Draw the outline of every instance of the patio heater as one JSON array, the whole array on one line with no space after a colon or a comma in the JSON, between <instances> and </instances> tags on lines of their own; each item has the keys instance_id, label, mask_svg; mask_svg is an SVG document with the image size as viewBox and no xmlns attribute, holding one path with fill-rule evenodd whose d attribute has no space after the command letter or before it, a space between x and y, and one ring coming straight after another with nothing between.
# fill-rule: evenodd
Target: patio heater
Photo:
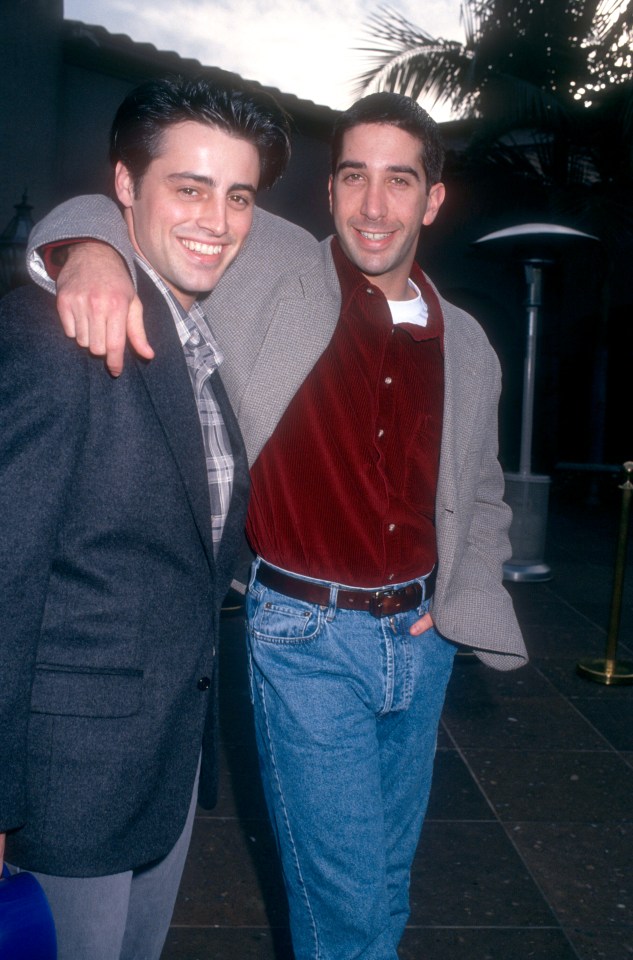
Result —
<instances>
[{"instance_id":1,"label":"patio heater","mask_svg":"<svg viewBox=\"0 0 633 960\"><path fill-rule=\"evenodd\" d=\"M526 310L527 326L524 363L519 472L505 474L505 499L514 512L510 532L512 558L503 566L504 580L530 582L543 581L551 578L551 570L544 560L550 480L549 476L532 473L531 466L536 363L539 314L542 303L543 268L555 260L557 255L580 242L597 241L597 237L563 226L544 223L526 223L488 234L475 241L475 245L485 245L486 252L492 255L508 257L522 262L527 289Z\"/></svg>"}]
</instances>

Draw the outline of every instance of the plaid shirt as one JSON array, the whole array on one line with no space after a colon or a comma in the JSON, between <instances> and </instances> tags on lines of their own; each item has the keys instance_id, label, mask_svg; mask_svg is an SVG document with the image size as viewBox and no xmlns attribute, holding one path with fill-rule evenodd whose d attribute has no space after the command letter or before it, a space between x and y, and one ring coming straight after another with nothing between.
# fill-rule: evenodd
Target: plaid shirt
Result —
<instances>
[{"instance_id":1,"label":"plaid shirt","mask_svg":"<svg viewBox=\"0 0 633 960\"><path fill-rule=\"evenodd\" d=\"M227 430L213 391L211 377L223 360L223 356L210 330L203 311L196 301L187 313L164 282L146 261L136 256L136 261L162 293L170 309L183 350L191 381L201 426L206 462L211 509L212 538L216 554L220 542L230 503L234 470L234 462Z\"/></svg>"}]
</instances>

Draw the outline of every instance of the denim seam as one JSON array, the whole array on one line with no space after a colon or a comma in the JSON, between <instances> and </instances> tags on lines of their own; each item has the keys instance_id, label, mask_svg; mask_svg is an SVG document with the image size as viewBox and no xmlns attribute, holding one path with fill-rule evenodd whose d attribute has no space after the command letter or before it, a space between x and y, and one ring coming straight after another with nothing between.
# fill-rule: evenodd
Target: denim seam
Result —
<instances>
[{"instance_id":1,"label":"denim seam","mask_svg":"<svg viewBox=\"0 0 633 960\"><path fill-rule=\"evenodd\" d=\"M378 716L383 716L387 714L391 711L393 704L395 681L395 653L393 639L389 632L393 633L392 617L382 619L381 623L382 629L384 655L385 659L385 690L382 709L379 711Z\"/></svg>"},{"instance_id":2,"label":"denim seam","mask_svg":"<svg viewBox=\"0 0 633 960\"><path fill-rule=\"evenodd\" d=\"M274 752L269 723L265 692L265 682L263 678L259 679L255 678L259 691L262 713L265 719L266 729L267 750L274 779L274 784L279 798L280 806L283 812L284 825L292 850L295 866L299 879L302 893L312 927L315 951L314 960L319 960L320 954L317 927L302 872L284 798Z\"/></svg>"},{"instance_id":3,"label":"denim seam","mask_svg":"<svg viewBox=\"0 0 633 960\"><path fill-rule=\"evenodd\" d=\"M410 637L404 637L402 641L402 648L404 657L403 686L403 700L402 709L409 709L413 696L414 687L413 670L413 657L411 639Z\"/></svg>"}]
</instances>

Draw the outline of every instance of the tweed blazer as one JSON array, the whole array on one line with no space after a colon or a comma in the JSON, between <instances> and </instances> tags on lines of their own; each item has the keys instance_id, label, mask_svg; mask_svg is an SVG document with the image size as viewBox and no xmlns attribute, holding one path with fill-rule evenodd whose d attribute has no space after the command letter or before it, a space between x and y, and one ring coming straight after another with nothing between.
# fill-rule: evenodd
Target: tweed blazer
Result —
<instances>
[{"instance_id":1,"label":"tweed blazer","mask_svg":"<svg viewBox=\"0 0 633 960\"><path fill-rule=\"evenodd\" d=\"M0 773L0 830L7 831L7 858L21 867L56 875L89 876L114 873L144 865L167 854L182 831L190 802L197 765L202 750L201 791L208 803L215 786L216 697L214 680L220 603L228 587L241 540L247 500L248 470L239 430L217 372L212 383L230 435L236 462L233 495L221 542L214 556L206 465L199 420L184 356L169 309L150 279L142 275L138 284L146 321L159 353L150 365L129 355L122 378L111 379L102 362L77 349L59 330L53 297L35 287L19 289L0 303Z\"/></svg>"},{"instance_id":2,"label":"tweed blazer","mask_svg":"<svg viewBox=\"0 0 633 960\"><path fill-rule=\"evenodd\" d=\"M440 466L436 499L436 524L439 564L432 612L438 629L447 638L473 648L480 659L496 669L511 669L526 663L527 655L509 595L502 585L502 564L511 554L508 531L512 513L503 501L503 478L497 457L497 408L501 382L499 363L481 327L472 317L439 296L445 323L445 389ZM207 300L207 313L227 359L223 376L244 437L251 465L291 399L331 339L340 311L340 290L328 240L318 243L299 227L258 209L246 246ZM104 198L88 197L67 202L40 224L30 239L30 270L45 276L36 248L43 243L82 235L103 239L118 249L132 267L129 243L116 207Z\"/></svg>"}]
</instances>

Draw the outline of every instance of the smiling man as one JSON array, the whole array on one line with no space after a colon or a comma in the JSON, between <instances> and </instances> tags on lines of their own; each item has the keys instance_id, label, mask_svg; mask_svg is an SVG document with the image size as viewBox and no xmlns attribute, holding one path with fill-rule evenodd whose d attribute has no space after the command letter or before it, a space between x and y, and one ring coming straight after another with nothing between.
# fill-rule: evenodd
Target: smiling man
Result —
<instances>
[{"instance_id":1,"label":"smiling man","mask_svg":"<svg viewBox=\"0 0 633 960\"><path fill-rule=\"evenodd\" d=\"M137 253L152 266L188 311L197 297L213 289L228 266L235 259L252 225L254 201L260 174L260 163L257 146L229 132L194 121L170 124L162 133L160 151L144 173L137 172L132 154L129 158L125 150L115 169L115 190L122 206L131 241Z\"/></svg>"},{"instance_id":2,"label":"smiling man","mask_svg":"<svg viewBox=\"0 0 633 960\"><path fill-rule=\"evenodd\" d=\"M422 226L433 222L444 199L445 191L442 182L428 184L420 148L420 140L407 131L385 123L370 123L351 128L344 138L344 152L338 160L329 185L330 207L334 216L338 239L349 258L366 276L380 278L377 282L385 296L392 300L407 300L413 297L408 281Z\"/></svg>"},{"instance_id":3,"label":"smiling man","mask_svg":"<svg viewBox=\"0 0 633 960\"><path fill-rule=\"evenodd\" d=\"M11 868L35 871L50 901L57 931L60 960L158 960L167 932L190 837L199 783L201 803L213 806L216 775L216 654L220 604L229 585L243 532L248 486L247 456L219 375L222 358L198 299L212 289L240 251L252 223L256 189L271 184L286 166L289 143L286 118L272 100L201 81L155 81L133 91L120 106L110 134L114 180L139 272L139 297L158 355L152 365L130 356L122 377L113 379L100 360L78 352L57 328L54 298L34 288L16 291L0 304L0 712L0 861L5 848Z\"/></svg>"},{"instance_id":4,"label":"smiling man","mask_svg":"<svg viewBox=\"0 0 633 960\"><path fill-rule=\"evenodd\" d=\"M256 554L246 601L255 721L264 788L283 863L296 960L394 960L409 912L409 876L429 796L439 719L457 645L469 647L486 665L503 670L522 666L527 656L509 596L502 586L502 562L509 557L509 511L503 502L503 478L497 458L498 361L477 321L444 299L414 260L421 233L436 218L446 194L441 179L443 152L436 123L412 100L391 93L364 97L339 117L334 129L329 197L337 235L321 243L319 261L307 260L278 281L295 243L263 242L274 221L260 213L243 254L211 295L214 330L226 352L226 385L245 437L252 474L246 536ZM104 321L121 319L87 310L96 288L83 263L81 274L67 273L62 310L67 329L98 353L107 348ZM89 236L99 215L100 234L127 255L116 238L117 216L92 199L73 203L73 236ZM34 235L32 245L62 238L57 215ZM98 265L102 255L92 243L78 256ZM123 318L133 294L128 276L123 276ZM246 264L261 286L245 295ZM121 289L121 265L108 278L110 288ZM254 256L253 233L263 241ZM278 284L261 289L271 273ZM108 349L116 372L122 364ZM138 348L148 349L135 330Z\"/></svg>"},{"instance_id":5,"label":"smiling man","mask_svg":"<svg viewBox=\"0 0 633 960\"><path fill-rule=\"evenodd\" d=\"M393 960L409 914L409 875L429 798L438 724L457 643L476 648L481 660L505 670L524 663L525 651L509 598L501 585L501 564L508 556L509 509L502 503L503 481L497 458L496 410L500 385L499 365L480 327L467 315L442 299L414 259L421 231L437 217L446 192L441 182L442 150L437 126L413 100L379 93L359 101L341 116L334 129L329 197L337 235L323 245L327 274L336 273L343 305L330 342L304 381L251 470L252 490L247 535L257 555L247 601L256 726L264 782L281 849L293 920L293 943L298 960Z\"/></svg>"}]
</instances>

